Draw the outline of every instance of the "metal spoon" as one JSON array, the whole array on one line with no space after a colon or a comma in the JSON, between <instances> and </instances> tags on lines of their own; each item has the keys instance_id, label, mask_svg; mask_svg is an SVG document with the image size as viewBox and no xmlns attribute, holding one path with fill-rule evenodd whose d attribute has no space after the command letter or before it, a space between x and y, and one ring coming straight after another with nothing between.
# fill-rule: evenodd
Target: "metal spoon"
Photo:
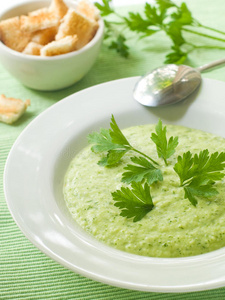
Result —
<instances>
[{"instance_id":1,"label":"metal spoon","mask_svg":"<svg viewBox=\"0 0 225 300\"><path fill-rule=\"evenodd\" d=\"M151 107L154 107L172 104L176 103L183 100L194 92L200 85L202 80L200 72L210 69L214 67L225 63L225 59L221 59L195 69L188 66L171 64L158 68L140 78L140 79L136 84L134 88L133 95L135 99L143 105Z\"/></svg>"}]
</instances>

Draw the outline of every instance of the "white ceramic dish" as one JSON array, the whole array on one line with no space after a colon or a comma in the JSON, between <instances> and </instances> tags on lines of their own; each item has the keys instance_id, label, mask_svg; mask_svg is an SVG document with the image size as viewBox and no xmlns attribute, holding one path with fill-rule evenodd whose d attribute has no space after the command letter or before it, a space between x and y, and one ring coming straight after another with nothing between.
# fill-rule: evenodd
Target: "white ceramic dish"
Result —
<instances>
[{"instance_id":1,"label":"white ceramic dish","mask_svg":"<svg viewBox=\"0 0 225 300\"><path fill-rule=\"evenodd\" d=\"M66 267L85 276L101 282L120 287L137 290L159 292L189 292L216 288L225 286L225 248L210 253L193 257L168 259L152 258L137 256L113 249L98 242L83 231L71 218L65 205L62 192L63 178L69 163L76 153L87 144L86 138L87 134L102 127L108 127L112 113L121 128L144 123L156 123L159 117L166 123L179 124L208 131L225 137L225 83L211 80L204 79L199 92L193 97L179 104L169 107L149 109L135 102L132 97L132 89L138 77L133 77L102 84L82 91L68 97L49 108L34 120L21 134L10 151L7 161L4 174L4 189L8 206L15 221L28 239L44 253Z\"/></svg>"},{"instance_id":2,"label":"white ceramic dish","mask_svg":"<svg viewBox=\"0 0 225 300\"><path fill-rule=\"evenodd\" d=\"M65 54L59 55L52 57L44 57L24 54L13 50L9 48L0 41L0 60L2 64L9 73L19 81L26 86L37 90L50 91L56 90L68 87L72 85L84 77L91 68L95 62L99 53L104 33L104 23L101 18L99 21L99 28L93 39L81 49ZM0 20L2 20L21 15L45 7L49 7L51 0L29 0L24 2L16 3L6 10L0 13ZM76 1L70 1L64 0L68 7L76 8Z\"/></svg>"}]
</instances>

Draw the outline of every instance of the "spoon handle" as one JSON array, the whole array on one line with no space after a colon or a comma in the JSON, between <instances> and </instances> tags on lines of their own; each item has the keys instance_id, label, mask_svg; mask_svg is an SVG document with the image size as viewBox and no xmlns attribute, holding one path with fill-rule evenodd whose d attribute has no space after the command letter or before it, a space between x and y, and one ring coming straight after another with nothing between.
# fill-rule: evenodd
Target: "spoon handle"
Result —
<instances>
[{"instance_id":1,"label":"spoon handle","mask_svg":"<svg viewBox=\"0 0 225 300\"><path fill-rule=\"evenodd\" d=\"M200 72L210 69L217 66L225 63L225 58L223 59L221 59L210 63L199 67L195 69L198 70Z\"/></svg>"}]
</instances>

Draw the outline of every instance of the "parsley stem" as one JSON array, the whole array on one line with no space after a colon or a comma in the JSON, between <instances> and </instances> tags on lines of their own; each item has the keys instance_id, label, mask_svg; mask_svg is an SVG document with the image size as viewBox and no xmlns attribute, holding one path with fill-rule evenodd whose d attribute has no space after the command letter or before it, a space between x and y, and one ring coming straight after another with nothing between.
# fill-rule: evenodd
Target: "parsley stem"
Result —
<instances>
[{"instance_id":1,"label":"parsley stem","mask_svg":"<svg viewBox=\"0 0 225 300\"><path fill-rule=\"evenodd\" d=\"M203 28L209 30L216 32L220 34L225 35L225 32L222 31L214 28L212 28L208 26L200 24L198 24L198 26Z\"/></svg>"},{"instance_id":2,"label":"parsley stem","mask_svg":"<svg viewBox=\"0 0 225 300\"><path fill-rule=\"evenodd\" d=\"M225 39L223 39L213 36L199 32L189 29L185 28L183 28L184 31L192 33L198 35L208 38L209 38L223 42L225 42Z\"/></svg>"},{"instance_id":3,"label":"parsley stem","mask_svg":"<svg viewBox=\"0 0 225 300\"><path fill-rule=\"evenodd\" d=\"M207 46L194 46L195 49L216 49L225 50L225 47L221 47L215 46L205 45Z\"/></svg>"},{"instance_id":4,"label":"parsley stem","mask_svg":"<svg viewBox=\"0 0 225 300\"><path fill-rule=\"evenodd\" d=\"M154 164L159 165L159 164L150 157L148 156L144 153L143 153L140 151L132 147L131 148L130 150L134 150L133 151L138 153L145 157L149 160L153 162Z\"/></svg>"},{"instance_id":5,"label":"parsley stem","mask_svg":"<svg viewBox=\"0 0 225 300\"><path fill-rule=\"evenodd\" d=\"M186 41L186 45L188 45L192 47L192 49L186 52L189 53L195 49L214 49L225 50L225 47L223 46L206 45L196 45L191 43L187 43Z\"/></svg>"}]
</instances>

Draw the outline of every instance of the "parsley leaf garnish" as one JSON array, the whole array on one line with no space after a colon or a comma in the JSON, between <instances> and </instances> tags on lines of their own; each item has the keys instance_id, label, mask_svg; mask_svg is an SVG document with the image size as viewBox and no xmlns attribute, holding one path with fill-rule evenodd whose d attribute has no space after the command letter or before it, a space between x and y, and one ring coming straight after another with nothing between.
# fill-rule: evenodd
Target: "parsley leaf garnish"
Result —
<instances>
[{"instance_id":1,"label":"parsley leaf garnish","mask_svg":"<svg viewBox=\"0 0 225 300\"><path fill-rule=\"evenodd\" d=\"M161 170L157 168L152 164L146 158L142 157L131 157L131 161L136 165L129 164L123 169L127 171L122 174L122 182L129 184L132 182L140 182L144 180L145 179L150 186L153 182L161 181L163 180L163 176Z\"/></svg>"},{"instance_id":2,"label":"parsley leaf garnish","mask_svg":"<svg viewBox=\"0 0 225 300\"><path fill-rule=\"evenodd\" d=\"M127 187L121 187L121 189L116 191L112 193L113 200L115 201L115 206L120 208L122 210L121 211L120 215L124 217L131 218L133 218L133 222L136 222L142 219L148 212L152 210L154 206L153 204L149 186L146 182L143 187L143 185L139 182L138 183L134 182L132 182L131 187L131 189Z\"/></svg>"},{"instance_id":3,"label":"parsley leaf garnish","mask_svg":"<svg viewBox=\"0 0 225 300\"><path fill-rule=\"evenodd\" d=\"M106 166L114 165L119 162L124 155L131 149L131 147L125 137L120 130L115 122L115 120L113 116L112 117L112 123L111 121L112 130L108 129L103 129L105 128L100 129L100 132L94 132L88 135L88 141L90 144L94 144L91 148L91 150L95 153L107 152L107 155L101 159L98 163L99 165Z\"/></svg>"},{"instance_id":4,"label":"parsley leaf garnish","mask_svg":"<svg viewBox=\"0 0 225 300\"><path fill-rule=\"evenodd\" d=\"M214 182L210 181L208 181L208 183L203 184L205 183L200 184L199 182L192 181L192 182L188 184L189 185L182 187L184 188L185 196L194 206L196 206L198 202L196 197L200 196L208 198L214 196L219 193L218 192L213 186Z\"/></svg>"},{"instance_id":5,"label":"parsley leaf garnish","mask_svg":"<svg viewBox=\"0 0 225 300\"><path fill-rule=\"evenodd\" d=\"M99 153L105 151L107 151L119 148L122 146L113 142L109 130L102 128L101 130L100 128L100 133L96 132L94 132L88 135L88 139L89 143L94 144L91 149L94 153Z\"/></svg>"},{"instance_id":6,"label":"parsley leaf garnish","mask_svg":"<svg viewBox=\"0 0 225 300\"><path fill-rule=\"evenodd\" d=\"M170 137L168 141L167 140L166 134L167 130L165 125L165 127L162 126L162 121L159 119L158 123L155 128L156 132L157 133L152 133L151 138L152 140L156 145L158 156L163 159L166 165L168 165L167 159L172 155L175 153L175 148L177 147L178 143L178 137Z\"/></svg>"},{"instance_id":7,"label":"parsley leaf garnish","mask_svg":"<svg viewBox=\"0 0 225 300\"><path fill-rule=\"evenodd\" d=\"M117 124L113 115L112 115L111 119L110 128L111 126L110 135L112 139L113 143L127 146L131 148L131 146L130 144L122 132Z\"/></svg>"},{"instance_id":8,"label":"parsley leaf garnish","mask_svg":"<svg viewBox=\"0 0 225 300\"><path fill-rule=\"evenodd\" d=\"M156 165L158 165L158 163L148 156L132 146L128 141L122 132L117 124L113 115L112 114L110 125L110 129L100 129L100 133L94 132L88 135L88 142L91 144L95 144L90 149L95 153L107 152L106 156L102 158L99 162L100 165L105 166L109 166L114 165L119 162L124 155L129 151L132 151L142 155L152 162Z\"/></svg>"},{"instance_id":9,"label":"parsley leaf garnish","mask_svg":"<svg viewBox=\"0 0 225 300\"><path fill-rule=\"evenodd\" d=\"M111 166L115 165L120 162L122 158L129 150L130 149L126 150L114 149L116 150L112 150L108 151L107 155L101 159L98 163L99 165L104 166Z\"/></svg>"},{"instance_id":10,"label":"parsley leaf garnish","mask_svg":"<svg viewBox=\"0 0 225 300\"><path fill-rule=\"evenodd\" d=\"M197 154L193 155L189 151L183 154L183 156L178 156L177 162L174 166L174 170L178 175L180 179L180 184L184 189L185 193L185 197L195 206L197 205L197 200L196 196L210 197L218 193L214 186L215 181L220 180L225 176L225 174L221 172L225 167L225 152L220 153L216 152L210 155L209 156L209 151L206 149Z\"/></svg>"}]
</instances>

